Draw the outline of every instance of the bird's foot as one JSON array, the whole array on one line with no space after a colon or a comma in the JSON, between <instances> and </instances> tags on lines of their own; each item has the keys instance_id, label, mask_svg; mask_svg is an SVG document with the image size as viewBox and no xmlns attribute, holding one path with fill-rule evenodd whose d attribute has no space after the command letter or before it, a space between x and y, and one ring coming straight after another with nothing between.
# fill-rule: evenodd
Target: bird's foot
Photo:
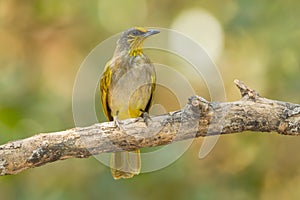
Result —
<instances>
[{"instance_id":1,"label":"bird's foot","mask_svg":"<svg viewBox=\"0 0 300 200\"><path fill-rule=\"evenodd\" d=\"M143 112L142 117L144 121L144 122L146 125L147 126L148 126L150 121L152 121L150 116L148 112Z\"/></svg>"},{"instance_id":2,"label":"bird's foot","mask_svg":"<svg viewBox=\"0 0 300 200\"><path fill-rule=\"evenodd\" d=\"M122 123L118 118L118 115L114 116L114 122L116 127L120 129L119 130L123 131L124 129L122 125L123 125L123 121Z\"/></svg>"}]
</instances>

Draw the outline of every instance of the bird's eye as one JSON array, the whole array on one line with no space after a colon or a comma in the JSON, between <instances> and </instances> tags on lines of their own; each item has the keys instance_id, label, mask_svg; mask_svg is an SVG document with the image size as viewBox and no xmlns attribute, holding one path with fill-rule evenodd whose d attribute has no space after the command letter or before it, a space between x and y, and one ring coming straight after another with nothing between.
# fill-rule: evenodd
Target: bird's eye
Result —
<instances>
[{"instance_id":1,"label":"bird's eye","mask_svg":"<svg viewBox=\"0 0 300 200\"><path fill-rule=\"evenodd\" d=\"M132 35L136 36L139 35L139 31L137 30L133 30Z\"/></svg>"}]
</instances>

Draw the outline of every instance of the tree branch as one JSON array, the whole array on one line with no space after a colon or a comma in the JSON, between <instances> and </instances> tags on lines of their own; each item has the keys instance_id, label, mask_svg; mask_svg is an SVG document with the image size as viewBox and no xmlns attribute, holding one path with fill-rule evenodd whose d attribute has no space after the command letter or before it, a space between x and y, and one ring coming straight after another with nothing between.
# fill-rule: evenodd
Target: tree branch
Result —
<instances>
[{"instance_id":1,"label":"tree branch","mask_svg":"<svg viewBox=\"0 0 300 200\"><path fill-rule=\"evenodd\" d=\"M16 174L26 169L35 167L59 160L71 158L84 158L95 154L99 154L105 152L112 152L137 149L145 147L164 145L174 142L197 137L203 137L211 135L236 133L246 131L269 132L276 132L280 134L296 136L300 134L300 105L267 99L260 96L256 91L249 88L240 81L234 80L241 93L242 97L239 101L231 102L209 102L202 98L197 96L190 97L186 106L181 110L158 116L152 117L147 126L141 118L129 119L122 121L120 127L116 127L114 122L108 122L96 124L88 127L78 127L61 132L45 133L40 134L21 140L10 142L0 146L0 175Z\"/></svg>"}]
</instances>

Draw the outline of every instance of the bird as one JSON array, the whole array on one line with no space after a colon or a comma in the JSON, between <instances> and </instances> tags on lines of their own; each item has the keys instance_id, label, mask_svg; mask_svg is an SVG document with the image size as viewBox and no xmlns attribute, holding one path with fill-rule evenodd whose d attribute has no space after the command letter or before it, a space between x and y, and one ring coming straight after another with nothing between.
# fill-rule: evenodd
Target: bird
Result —
<instances>
[{"instance_id":1,"label":"bird","mask_svg":"<svg viewBox=\"0 0 300 200\"><path fill-rule=\"evenodd\" d=\"M116 44L115 50L112 57L107 63L101 76L100 81L100 94L101 102L104 114L109 121L114 121L116 125L120 128L120 120L131 118L142 117L146 120L152 102L156 83L156 74L154 66L148 57L143 52L142 46L146 38L159 33L160 31L156 29L150 29L142 27L134 27L126 30L122 33ZM131 178L135 175L139 175L141 167L140 150L133 151L124 151L112 153L110 163L111 172L114 179L127 178Z\"/></svg>"}]
</instances>

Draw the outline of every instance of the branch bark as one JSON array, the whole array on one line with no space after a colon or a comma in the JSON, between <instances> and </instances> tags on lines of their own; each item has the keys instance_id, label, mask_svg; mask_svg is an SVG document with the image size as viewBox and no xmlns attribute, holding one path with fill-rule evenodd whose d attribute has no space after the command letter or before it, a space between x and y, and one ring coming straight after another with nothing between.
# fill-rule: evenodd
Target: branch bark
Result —
<instances>
[{"instance_id":1,"label":"branch bark","mask_svg":"<svg viewBox=\"0 0 300 200\"><path fill-rule=\"evenodd\" d=\"M0 176L16 174L26 169L40 166L54 161L72 158L85 158L89 156L106 152L114 152L163 145L182 140L198 137L203 137L211 135L236 133L245 131L268 132L276 132L280 134L298 136L300 133L300 105L263 98L256 91L249 88L240 81L234 80L241 93L242 97L239 101L231 102L209 102L201 97L195 96L190 97L186 106L181 110L158 116L152 117L147 126L141 118L129 119L122 121L120 127L116 127L114 122L108 122L96 124L88 127L78 127L64 131L49 133L43 133L24 139L8 143L0 146Z\"/></svg>"}]
</instances>

